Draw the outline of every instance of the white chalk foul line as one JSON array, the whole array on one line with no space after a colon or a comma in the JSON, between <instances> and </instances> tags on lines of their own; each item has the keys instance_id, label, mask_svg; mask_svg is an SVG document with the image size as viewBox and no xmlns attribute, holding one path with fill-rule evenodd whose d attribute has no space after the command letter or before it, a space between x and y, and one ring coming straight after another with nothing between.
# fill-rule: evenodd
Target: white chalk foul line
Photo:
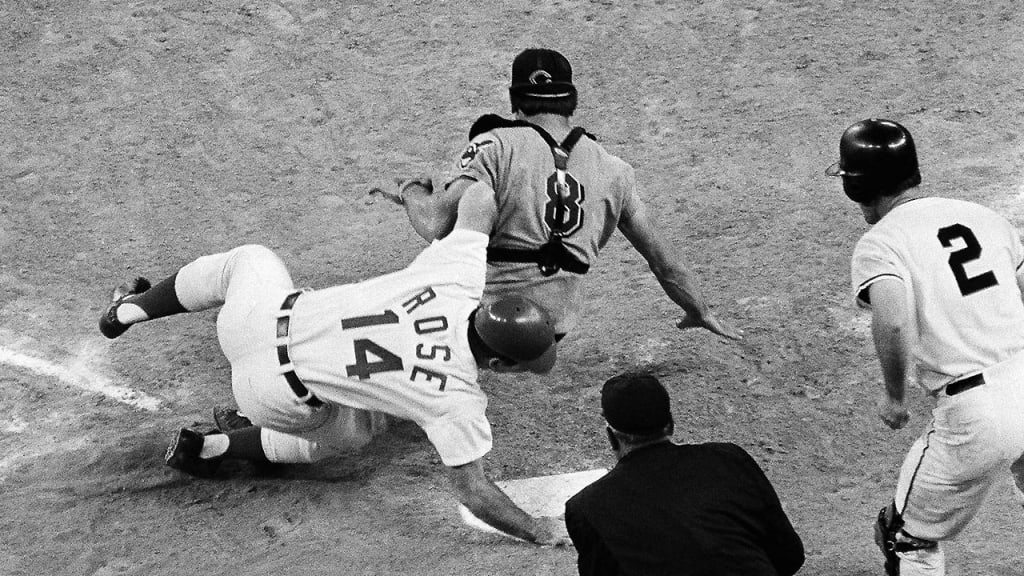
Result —
<instances>
[{"instance_id":1,"label":"white chalk foul line","mask_svg":"<svg viewBox=\"0 0 1024 576\"><path fill-rule=\"evenodd\" d=\"M25 369L41 375L55 378L66 384L80 389L98 393L125 404L148 411L157 411L160 407L160 400L131 388L114 384L110 379L77 362L74 370L40 358L28 355L0 346L0 363Z\"/></svg>"}]
</instances>

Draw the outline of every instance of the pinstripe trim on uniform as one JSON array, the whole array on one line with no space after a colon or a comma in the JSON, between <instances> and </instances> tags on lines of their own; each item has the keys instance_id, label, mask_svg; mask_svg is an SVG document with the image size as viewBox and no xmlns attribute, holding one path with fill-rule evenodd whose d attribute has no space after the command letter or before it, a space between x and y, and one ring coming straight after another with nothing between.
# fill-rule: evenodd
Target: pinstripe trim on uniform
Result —
<instances>
[{"instance_id":1,"label":"pinstripe trim on uniform","mask_svg":"<svg viewBox=\"0 0 1024 576\"><path fill-rule=\"evenodd\" d=\"M914 482L922 464L930 444L930 437L935 432L933 420L932 426L927 433L925 437L925 443L920 455L919 460L909 481L904 501L899 511L901 515L905 513L906 506L909 501Z\"/></svg>"},{"instance_id":2,"label":"pinstripe trim on uniform","mask_svg":"<svg viewBox=\"0 0 1024 576\"><path fill-rule=\"evenodd\" d=\"M866 280L859 285L854 296L858 299L866 303L870 304L870 298L868 297L867 290L871 284L882 278L889 277L895 278L902 281L904 279L896 274L888 273L881 273Z\"/></svg>"},{"instance_id":3,"label":"pinstripe trim on uniform","mask_svg":"<svg viewBox=\"0 0 1024 576\"><path fill-rule=\"evenodd\" d=\"M881 278L886 277L891 277L896 278L902 281L903 279L899 275L891 273L883 273L872 277L866 280L859 285L859 290L862 290L870 284L876 281Z\"/></svg>"}]
</instances>

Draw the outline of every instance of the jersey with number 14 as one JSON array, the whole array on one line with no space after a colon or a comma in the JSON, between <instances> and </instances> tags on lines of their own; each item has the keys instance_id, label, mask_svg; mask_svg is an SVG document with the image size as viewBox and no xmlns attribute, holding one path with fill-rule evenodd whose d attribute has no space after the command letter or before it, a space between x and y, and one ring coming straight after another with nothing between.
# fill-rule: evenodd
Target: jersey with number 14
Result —
<instances>
[{"instance_id":1,"label":"jersey with number 14","mask_svg":"<svg viewBox=\"0 0 1024 576\"><path fill-rule=\"evenodd\" d=\"M456 162L456 175L485 183L495 190L498 216L489 246L514 249L536 249L547 242L553 229L558 231L564 245L581 262L593 266L599 252L616 229L624 205L631 200L635 191L634 170L628 163L606 152L602 146L587 137L581 138L570 153L565 184L568 192L561 221L556 221L558 194L553 156L549 144L530 126L495 128L475 137ZM583 276L563 270L545 277L534 263L490 262L488 266L484 300L511 294L521 294L530 298L546 309L554 318L556 333L566 333L576 324L580 306L580 289Z\"/></svg>"},{"instance_id":2,"label":"jersey with number 14","mask_svg":"<svg viewBox=\"0 0 1024 576\"><path fill-rule=\"evenodd\" d=\"M852 260L852 281L858 303L869 306L868 287L882 278L899 278L907 288L909 306L917 340L914 352L920 385L932 392L956 379L976 373L1024 349L1024 306L1016 278L1024 260L1024 254L1018 234L1009 222L991 210L977 204L951 199L929 197L909 201L896 206L862 237L855 248Z\"/></svg>"},{"instance_id":3,"label":"jersey with number 14","mask_svg":"<svg viewBox=\"0 0 1024 576\"><path fill-rule=\"evenodd\" d=\"M296 300L293 310L288 348L296 374L324 401L393 415L420 424L446 466L457 466L479 459L491 449L491 432L485 413L487 398L477 384L478 369L467 336L470 315L479 304L485 278L485 255L488 236L479 232L457 229L443 239L433 242L405 269L358 283L305 292Z\"/></svg>"}]
</instances>

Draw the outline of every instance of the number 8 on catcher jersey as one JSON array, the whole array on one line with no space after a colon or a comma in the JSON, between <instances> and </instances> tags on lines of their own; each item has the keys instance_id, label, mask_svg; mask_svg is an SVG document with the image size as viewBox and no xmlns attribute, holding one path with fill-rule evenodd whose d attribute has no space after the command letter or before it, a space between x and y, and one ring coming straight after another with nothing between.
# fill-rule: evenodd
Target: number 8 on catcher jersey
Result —
<instances>
[{"instance_id":1,"label":"number 8 on catcher jersey","mask_svg":"<svg viewBox=\"0 0 1024 576\"><path fill-rule=\"evenodd\" d=\"M634 168L588 137L566 139L564 150L540 129L524 122L507 123L474 136L456 162L455 177L483 182L494 190L499 214L489 246L488 271L484 300L517 293L533 299L550 312L556 323L556 333L565 334L576 324L580 306L580 289L583 275L596 260L599 252L614 232L624 208L636 196ZM548 269L519 256L537 250L558 264ZM567 158L559 158L561 152L567 153Z\"/></svg>"}]
</instances>

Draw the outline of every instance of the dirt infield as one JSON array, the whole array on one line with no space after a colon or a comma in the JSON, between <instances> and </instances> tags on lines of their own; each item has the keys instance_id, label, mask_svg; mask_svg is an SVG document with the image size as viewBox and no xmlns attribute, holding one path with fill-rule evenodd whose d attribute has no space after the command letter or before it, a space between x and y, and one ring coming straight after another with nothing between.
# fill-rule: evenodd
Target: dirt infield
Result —
<instances>
[{"instance_id":1,"label":"dirt infield","mask_svg":"<svg viewBox=\"0 0 1024 576\"><path fill-rule=\"evenodd\" d=\"M561 346L561 361L550 378L484 376L496 446L486 465L497 480L574 471L612 465L598 414L597 390L604 379L626 368L653 370L673 393L678 441L735 441L753 454L770 476L807 547L807 576L862 576L882 574L870 529L875 513L890 498L898 464L928 418L929 402L916 390L908 429L891 433L874 414L879 377L866 319L849 301L848 262L855 240L866 228L857 209L822 172L834 160L839 134L852 122L875 115L902 121L916 137L927 190L996 206L1024 229L1024 87L1024 14L1015 0L962 1L563 0L547 3L396 0L392 2L133 0L0 0L0 575L360 574L574 574L573 549L540 549L464 528L441 465L417 427L401 425L362 453L315 465L263 469L235 466L218 480L191 480L162 465L163 450L177 426L211 422L211 406L231 403L226 362L217 348L212 312L138 326L112 343L97 333L96 320L111 287L137 273L158 279L197 256L246 243L263 243L281 253L299 284L321 287L401 268L424 246L395 207L365 192L392 176L442 172L464 143L470 122L484 112L507 113L508 65L519 50L536 45L557 48L572 60L582 100L575 122L596 133L607 148L632 163L662 229L697 273L717 312L747 333L739 344L673 326L680 314L621 235L612 240L591 275L585 319ZM974 523L947 549L950 576L1024 575L1023 518L1006 475Z\"/></svg>"}]
</instances>

